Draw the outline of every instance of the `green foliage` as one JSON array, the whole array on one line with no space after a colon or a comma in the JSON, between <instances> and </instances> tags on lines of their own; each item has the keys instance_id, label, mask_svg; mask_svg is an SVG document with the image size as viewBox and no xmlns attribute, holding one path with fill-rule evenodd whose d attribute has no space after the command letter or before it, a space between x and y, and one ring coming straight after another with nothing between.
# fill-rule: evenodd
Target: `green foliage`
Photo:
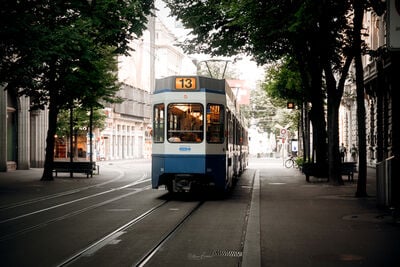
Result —
<instances>
[{"instance_id":1,"label":"green foliage","mask_svg":"<svg viewBox=\"0 0 400 267\"><path fill-rule=\"evenodd\" d=\"M268 69L266 73L266 81L265 88L269 96L276 99L280 99L284 100L286 106L286 101L295 101L299 106L304 98L304 89L298 68L298 66L294 60L286 56L284 59L280 61L282 63L271 64Z\"/></svg>"},{"instance_id":2,"label":"green foliage","mask_svg":"<svg viewBox=\"0 0 400 267\"><path fill-rule=\"evenodd\" d=\"M9 1L2 0L0 14L0 85L4 85L7 90L12 90L21 95L29 96L31 101L32 109L48 107L49 111L49 119L47 137L45 166L42 180L52 180L52 166L54 151L54 137L56 133L57 115L61 109L67 109L74 105L85 108L92 107L98 107L105 101L119 101L115 96L120 86L117 82L116 71L116 57L120 54L128 54L130 49L128 45L131 40L140 36L147 25L147 18L154 8L154 0L128 0L124 1L114 0L71 0L67 1L55 0L43 0L33 1L29 0Z\"/></svg>"},{"instance_id":3,"label":"green foliage","mask_svg":"<svg viewBox=\"0 0 400 267\"><path fill-rule=\"evenodd\" d=\"M287 18L291 16L288 8L292 7L280 1L255 1L249 0L233 1L220 1L182 0L165 0L166 4L170 8L172 15L176 16L182 23L185 28L191 29L191 33L183 45L185 51L194 53L202 53L214 56L219 55L234 56L238 54L251 54L256 59L258 63L263 64L270 60L279 59L287 50L287 38L283 33L287 27Z\"/></svg>"},{"instance_id":4,"label":"green foliage","mask_svg":"<svg viewBox=\"0 0 400 267\"><path fill-rule=\"evenodd\" d=\"M251 105L245 105L241 106L241 110L246 118L248 118L250 124L256 125L262 130L266 132L272 132L279 136L280 130L277 126L289 126L293 131L297 130L297 125L299 117L299 113L298 110L288 110L286 107L286 101L282 99L270 97L261 85L256 89L251 91L250 98Z\"/></svg>"},{"instance_id":5,"label":"green foliage","mask_svg":"<svg viewBox=\"0 0 400 267\"><path fill-rule=\"evenodd\" d=\"M293 160L295 160L295 163L298 168L301 169L304 163L304 161L303 157L297 157Z\"/></svg>"},{"instance_id":6,"label":"green foliage","mask_svg":"<svg viewBox=\"0 0 400 267\"><path fill-rule=\"evenodd\" d=\"M80 134L84 134L89 132L90 124L90 113L89 115L90 110L78 107L73 110L73 130ZM70 136L70 110L61 110L58 115L57 126L57 130L56 134L61 137L62 136ZM93 109L93 120L92 125L93 129L97 129L102 130L105 128L105 122L106 116L102 109Z\"/></svg>"},{"instance_id":7,"label":"green foliage","mask_svg":"<svg viewBox=\"0 0 400 267\"><path fill-rule=\"evenodd\" d=\"M115 0L91 1L72 0L68 1L33 1L23 0L21 1L2 1L1 17L0 44L1 61L0 72L0 82L9 90L15 90L21 95L26 95L31 97L33 108L42 108L51 102L53 107L57 109L63 108L77 100L84 104L94 105L104 100L112 100L119 87L116 83L116 65L115 56L129 51L128 42L135 36L139 36L146 27L147 17L153 8L153 1L119 1Z\"/></svg>"}]
</instances>

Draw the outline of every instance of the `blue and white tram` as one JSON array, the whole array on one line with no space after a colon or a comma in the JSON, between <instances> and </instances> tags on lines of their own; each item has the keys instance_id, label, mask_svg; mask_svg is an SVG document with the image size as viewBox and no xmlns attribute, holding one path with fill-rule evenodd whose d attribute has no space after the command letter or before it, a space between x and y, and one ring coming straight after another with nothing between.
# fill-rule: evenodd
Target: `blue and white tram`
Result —
<instances>
[{"instance_id":1,"label":"blue and white tram","mask_svg":"<svg viewBox=\"0 0 400 267\"><path fill-rule=\"evenodd\" d=\"M198 76L172 76L157 80L152 100L153 117L152 172L152 187L155 189L164 184L170 192L190 191L193 184L205 184L214 185L218 190L227 191L232 185L234 178L239 176L248 165L248 143L247 129L236 102L234 94L225 80L215 79Z\"/></svg>"}]
</instances>

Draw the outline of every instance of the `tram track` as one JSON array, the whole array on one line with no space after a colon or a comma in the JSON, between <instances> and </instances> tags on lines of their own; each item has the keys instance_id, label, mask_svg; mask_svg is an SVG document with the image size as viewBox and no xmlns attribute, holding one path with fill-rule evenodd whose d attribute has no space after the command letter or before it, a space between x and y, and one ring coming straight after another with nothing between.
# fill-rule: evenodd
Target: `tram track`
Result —
<instances>
[{"instance_id":1,"label":"tram track","mask_svg":"<svg viewBox=\"0 0 400 267\"><path fill-rule=\"evenodd\" d=\"M80 214L111 203L112 202L117 201L123 198L136 194L145 190L151 189L149 185L138 190L121 195L86 207L81 209L75 210L69 213L64 214L61 216L57 217L41 222L41 223L24 228L12 233L9 233L3 236L0 236L0 242L11 239L18 236L29 232L35 230L42 228L49 225L49 224L57 222Z\"/></svg>"},{"instance_id":2,"label":"tram track","mask_svg":"<svg viewBox=\"0 0 400 267\"><path fill-rule=\"evenodd\" d=\"M246 204L241 197L246 197L251 186L247 183L228 198L221 199L212 189L204 188L191 194L168 194L165 189L152 190L147 176L133 169L123 179L104 186L85 183L80 184L99 188L72 193L61 192L59 199L55 196L48 202L35 201L10 209L0 210L0 219L16 218L7 222L0 223L0 247L4 264L11 266L27 266L32 263L43 266L161 266L165 262L184 262L188 266L192 261L217 262L238 262L242 256L244 227L241 222L246 222L244 209ZM16 251L14 244L25 249ZM26 217L14 218L22 215ZM38 212L47 208L51 209ZM28 215L32 212L38 213Z\"/></svg>"},{"instance_id":3,"label":"tram track","mask_svg":"<svg viewBox=\"0 0 400 267\"><path fill-rule=\"evenodd\" d=\"M6 223L34 215L48 211L68 205L85 200L96 197L113 192L125 189L134 186L150 181L150 178L144 179L142 175L142 178L137 181L121 186L103 191L93 194L82 197L55 205L45 208L26 213L13 217L1 220L0 219L0 224ZM57 194L46 197L41 198L34 201L33 200L29 202L27 201L23 204L19 205L15 205L14 208L36 203L51 199L58 197L61 197L84 191L92 187L85 187L81 189L72 190ZM101 185L96 185L95 188ZM6 209L0 210L2 211Z\"/></svg>"},{"instance_id":4,"label":"tram track","mask_svg":"<svg viewBox=\"0 0 400 267\"><path fill-rule=\"evenodd\" d=\"M114 230L84 248L83 248L55 266L61 267L68 266L72 266L83 257L97 253L99 250L120 237L128 231L133 229L142 223L146 223L143 221L152 215L156 216L156 213L173 200L167 199L151 208ZM190 217L206 202L204 200L199 202L187 211L185 215L172 225L169 230L164 233L158 233L159 237L142 253L142 256L137 258L131 266L145 266L160 249L176 234Z\"/></svg>"},{"instance_id":5,"label":"tram track","mask_svg":"<svg viewBox=\"0 0 400 267\"><path fill-rule=\"evenodd\" d=\"M124 177L124 173L122 171L117 177L111 180L101 183L93 185L82 187L61 192L49 195L17 202L12 204L0 205L0 211L11 209L28 205L34 204L48 200L52 199L66 196L81 192L89 189L103 186L117 181Z\"/></svg>"},{"instance_id":6,"label":"tram track","mask_svg":"<svg viewBox=\"0 0 400 267\"><path fill-rule=\"evenodd\" d=\"M145 172L144 174L133 182L123 185L98 192L50 206L23 213L19 215L6 218L0 219L0 234L0 242L12 239L22 235L47 226L53 223L76 216L83 213L133 195L151 188L151 185L146 185L150 180ZM35 215L39 215L43 213L62 208L66 206L74 204L112 193L136 186L144 184L145 185L136 188L132 191L103 200L87 206L84 206L78 209L74 209L61 215L55 215L49 218L36 223L24 226L18 229L10 228L10 224L14 223ZM0 208L0 212L5 212L11 209L19 209L27 206L36 204L47 200L59 198L83 192L91 188L103 186L119 180L121 176L106 182L62 192L39 198L24 201Z\"/></svg>"},{"instance_id":7,"label":"tram track","mask_svg":"<svg viewBox=\"0 0 400 267\"><path fill-rule=\"evenodd\" d=\"M141 267L145 266L151 259L162 247L170 238L174 236L185 222L191 217L193 213L201 207L204 203L204 201L200 201L184 218L180 220L176 226L169 232L152 248L136 263L131 266Z\"/></svg>"},{"instance_id":8,"label":"tram track","mask_svg":"<svg viewBox=\"0 0 400 267\"><path fill-rule=\"evenodd\" d=\"M109 240L112 240L114 236L118 236L120 232L122 232L145 218L156 210L163 206L167 203L169 202L169 200L165 200L165 201L155 206L143 213L126 223L115 230L104 236L88 246L82 249L56 266L60 267L63 266L67 266L69 265L78 259L86 253L87 253L92 250L96 250L107 244Z\"/></svg>"}]
</instances>

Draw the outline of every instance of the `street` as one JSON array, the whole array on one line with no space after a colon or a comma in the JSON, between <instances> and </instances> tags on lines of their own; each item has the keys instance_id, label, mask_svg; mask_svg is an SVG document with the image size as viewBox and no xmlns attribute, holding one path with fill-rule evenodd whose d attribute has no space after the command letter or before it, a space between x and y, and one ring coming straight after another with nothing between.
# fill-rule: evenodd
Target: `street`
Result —
<instances>
[{"instance_id":1,"label":"street","mask_svg":"<svg viewBox=\"0 0 400 267\"><path fill-rule=\"evenodd\" d=\"M72 180L67 174L47 183L32 180L23 187L19 184L12 190L13 185L2 186L3 192L8 187L10 195L2 194L2 204L0 208L0 252L3 266L130 266L144 264L151 266L176 265L177 262L187 262L191 264L204 265L204 260L208 260L209 266L238 266L242 256L245 220L251 194L252 170L248 171L239 182L229 198L222 199L212 195L206 196L188 194L170 197L165 189L156 190L150 189L150 161L100 162L100 175L88 179L77 174ZM149 258L152 251L157 253Z\"/></svg>"},{"instance_id":2,"label":"street","mask_svg":"<svg viewBox=\"0 0 400 267\"><path fill-rule=\"evenodd\" d=\"M276 159L254 158L228 197L222 198L206 190L193 194L169 195L165 189L153 190L150 186L150 160L122 161L100 161L100 174L87 179L85 175L76 175L72 179L66 174L50 182L40 182L41 169L0 174L0 253L2 266L395 266L399 263L400 241L399 224L384 210L376 209L374 183L369 183L370 199L354 199L355 183L347 183L341 187L329 185L325 181L314 179L309 184L297 169L283 167L282 160Z\"/></svg>"}]
</instances>

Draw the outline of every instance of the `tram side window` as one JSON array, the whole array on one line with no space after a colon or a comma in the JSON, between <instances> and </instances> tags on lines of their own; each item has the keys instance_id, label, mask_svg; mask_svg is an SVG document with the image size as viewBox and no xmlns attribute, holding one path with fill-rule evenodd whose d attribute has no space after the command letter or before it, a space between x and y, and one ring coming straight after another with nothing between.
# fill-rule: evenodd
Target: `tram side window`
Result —
<instances>
[{"instance_id":1,"label":"tram side window","mask_svg":"<svg viewBox=\"0 0 400 267\"><path fill-rule=\"evenodd\" d=\"M168 141L172 143L182 142L193 143L202 143L204 135L203 124L204 126L203 117L203 107L201 104L191 103L175 103L168 105L168 109L167 120L168 118L167 127Z\"/></svg>"},{"instance_id":2,"label":"tram side window","mask_svg":"<svg viewBox=\"0 0 400 267\"><path fill-rule=\"evenodd\" d=\"M154 114L153 129L153 141L156 143L160 143L164 142L164 104L157 104L155 105L154 106L154 111L153 116Z\"/></svg>"},{"instance_id":3,"label":"tram side window","mask_svg":"<svg viewBox=\"0 0 400 267\"><path fill-rule=\"evenodd\" d=\"M210 143L223 143L224 141L224 107L223 105L215 104L208 104L207 107L207 141Z\"/></svg>"}]
</instances>

